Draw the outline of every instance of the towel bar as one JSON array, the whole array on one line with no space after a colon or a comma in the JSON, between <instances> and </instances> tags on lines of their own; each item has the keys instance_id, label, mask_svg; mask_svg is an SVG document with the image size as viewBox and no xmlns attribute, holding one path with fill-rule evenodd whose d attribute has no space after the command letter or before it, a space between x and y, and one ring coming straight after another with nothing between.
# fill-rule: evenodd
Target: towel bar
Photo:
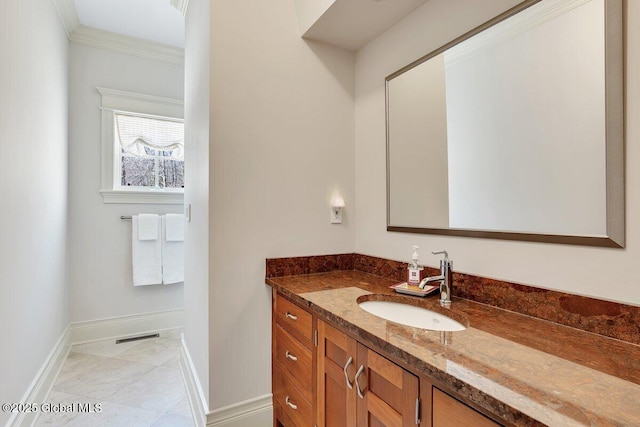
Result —
<instances>
[{"instance_id":1,"label":"towel bar","mask_svg":"<svg viewBox=\"0 0 640 427\"><path fill-rule=\"evenodd\" d=\"M125 220L132 220L132 216L120 216L120 219Z\"/></svg>"}]
</instances>

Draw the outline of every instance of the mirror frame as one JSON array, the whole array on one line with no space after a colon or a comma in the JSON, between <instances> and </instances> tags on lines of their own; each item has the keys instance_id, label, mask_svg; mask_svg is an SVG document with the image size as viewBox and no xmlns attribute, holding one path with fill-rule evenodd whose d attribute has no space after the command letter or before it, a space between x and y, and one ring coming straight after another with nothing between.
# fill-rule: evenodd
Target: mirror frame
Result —
<instances>
[{"instance_id":1,"label":"mirror frame","mask_svg":"<svg viewBox=\"0 0 640 427\"><path fill-rule=\"evenodd\" d=\"M481 238L607 247L624 248L625 242L625 176L624 153L624 63L622 0L605 0L605 71L606 185L606 236L546 234L450 228L429 228L398 226L390 223L390 171L389 156L390 152L389 115L389 82L394 78L452 47L543 0L526 0L521 3L389 75L385 79L386 151L386 175L387 231Z\"/></svg>"}]
</instances>

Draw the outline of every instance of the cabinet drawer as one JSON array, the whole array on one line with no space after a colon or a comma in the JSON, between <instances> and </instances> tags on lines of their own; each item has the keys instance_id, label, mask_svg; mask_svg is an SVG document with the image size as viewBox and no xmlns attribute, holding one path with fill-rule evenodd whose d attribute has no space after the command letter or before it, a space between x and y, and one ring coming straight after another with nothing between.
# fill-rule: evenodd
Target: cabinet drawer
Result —
<instances>
[{"instance_id":1,"label":"cabinet drawer","mask_svg":"<svg viewBox=\"0 0 640 427\"><path fill-rule=\"evenodd\" d=\"M500 427L500 424L495 423L494 421L454 398L434 387L433 390L433 427L446 427L450 426L463 427Z\"/></svg>"},{"instance_id":2,"label":"cabinet drawer","mask_svg":"<svg viewBox=\"0 0 640 427\"><path fill-rule=\"evenodd\" d=\"M286 331L280 325L276 325L276 351L275 358L279 366L289 371L292 377L299 383L301 391L305 396L307 400L312 401L312 376L313 372L312 361L312 352Z\"/></svg>"},{"instance_id":3,"label":"cabinet drawer","mask_svg":"<svg viewBox=\"0 0 640 427\"><path fill-rule=\"evenodd\" d=\"M299 334L303 338L311 342L313 341L312 320L312 314L294 304L277 294L276 301L276 315L277 323Z\"/></svg>"},{"instance_id":4,"label":"cabinet drawer","mask_svg":"<svg viewBox=\"0 0 640 427\"><path fill-rule=\"evenodd\" d=\"M292 382L285 369L277 367L274 373L275 379L275 390L274 397L281 409L294 424L297 427L311 427L314 425L313 420L313 413L311 404Z\"/></svg>"}]
</instances>

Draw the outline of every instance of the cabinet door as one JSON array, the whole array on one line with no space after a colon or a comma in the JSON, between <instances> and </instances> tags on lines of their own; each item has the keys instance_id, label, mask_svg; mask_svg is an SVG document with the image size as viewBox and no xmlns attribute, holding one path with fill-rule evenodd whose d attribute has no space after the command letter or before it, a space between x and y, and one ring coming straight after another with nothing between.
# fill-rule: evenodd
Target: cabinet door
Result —
<instances>
[{"instance_id":1,"label":"cabinet door","mask_svg":"<svg viewBox=\"0 0 640 427\"><path fill-rule=\"evenodd\" d=\"M433 390L433 427L446 427L450 426L469 427L499 427L501 426L485 416L445 393L434 387Z\"/></svg>"},{"instance_id":2,"label":"cabinet door","mask_svg":"<svg viewBox=\"0 0 640 427\"><path fill-rule=\"evenodd\" d=\"M403 427L416 426L418 415L419 378L359 343L358 348L358 372L355 383L357 394L357 425L371 427Z\"/></svg>"},{"instance_id":3,"label":"cabinet door","mask_svg":"<svg viewBox=\"0 0 640 427\"><path fill-rule=\"evenodd\" d=\"M356 354L357 348L356 341L334 328L319 320L317 324L318 332L317 377L317 423L318 427L353 427L356 414L356 395L353 389L353 380L355 373Z\"/></svg>"}]
</instances>

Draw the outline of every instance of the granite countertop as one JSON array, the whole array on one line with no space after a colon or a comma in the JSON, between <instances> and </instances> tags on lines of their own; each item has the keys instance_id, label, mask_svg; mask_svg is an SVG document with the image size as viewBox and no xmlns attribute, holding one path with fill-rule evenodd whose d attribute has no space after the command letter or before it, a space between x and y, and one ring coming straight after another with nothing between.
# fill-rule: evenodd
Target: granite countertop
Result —
<instances>
[{"instance_id":1,"label":"granite countertop","mask_svg":"<svg viewBox=\"0 0 640 427\"><path fill-rule=\"evenodd\" d=\"M439 381L481 407L503 419L505 423L521 426L640 426L640 346L455 297L450 312L440 307L437 296L422 298L398 295L389 288L396 281L358 271L352 270L303 275L267 278L266 282L282 294L328 319L351 333L364 343ZM412 328L382 319L366 312L357 305L357 298L367 294L383 294L437 311L444 312L467 326L467 330L456 332L441 332Z\"/></svg>"}]
</instances>

